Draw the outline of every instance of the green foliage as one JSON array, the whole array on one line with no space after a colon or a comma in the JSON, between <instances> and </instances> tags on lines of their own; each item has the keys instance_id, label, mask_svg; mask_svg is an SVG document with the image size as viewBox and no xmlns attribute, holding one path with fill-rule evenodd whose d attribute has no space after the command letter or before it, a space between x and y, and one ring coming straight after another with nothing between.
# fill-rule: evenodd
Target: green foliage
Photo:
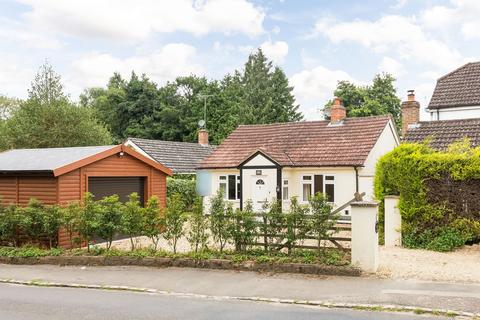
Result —
<instances>
[{"instance_id":1,"label":"green foliage","mask_svg":"<svg viewBox=\"0 0 480 320\"><path fill-rule=\"evenodd\" d=\"M189 230L187 235L187 239L191 246L194 252L203 251L207 247L209 235L207 229L208 231L208 221L207 217L203 214L203 202L201 197L196 197L190 213L188 218Z\"/></svg>"},{"instance_id":2,"label":"green foliage","mask_svg":"<svg viewBox=\"0 0 480 320\"><path fill-rule=\"evenodd\" d=\"M152 242L154 250L156 250L160 239L160 235L164 229L164 218L163 216L164 212L160 208L158 199L155 195L149 199L145 208L143 212L143 227L142 234L150 238Z\"/></svg>"},{"instance_id":3,"label":"green foliage","mask_svg":"<svg viewBox=\"0 0 480 320\"><path fill-rule=\"evenodd\" d=\"M129 236L131 244L131 250L133 251L135 248L135 238L142 234L144 227L144 209L141 205L139 196L136 192L129 195L128 200L124 205L123 209L119 209L121 216L121 232L126 235Z\"/></svg>"},{"instance_id":4,"label":"green foliage","mask_svg":"<svg viewBox=\"0 0 480 320\"><path fill-rule=\"evenodd\" d=\"M36 244L40 243L40 237L42 236L44 229L42 216L45 210L45 208L41 202L33 198L29 202L27 207L18 207L17 209L18 213L17 214L20 218L20 222L21 232L28 236L31 241Z\"/></svg>"},{"instance_id":5,"label":"green foliage","mask_svg":"<svg viewBox=\"0 0 480 320\"><path fill-rule=\"evenodd\" d=\"M246 251L249 244L253 243L255 239L256 235L256 226L255 215L253 211L252 201L247 201L243 210L235 210L231 228L231 233L233 242L235 245L235 251Z\"/></svg>"},{"instance_id":6,"label":"green foliage","mask_svg":"<svg viewBox=\"0 0 480 320\"><path fill-rule=\"evenodd\" d=\"M265 249L272 250L278 249L278 245L282 243L285 238L285 234L284 230L287 223L285 214L282 213L281 204L278 200L272 200L271 204L266 204L263 208L264 211L262 215L263 222L260 228L264 236L263 240L266 246Z\"/></svg>"},{"instance_id":7,"label":"green foliage","mask_svg":"<svg viewBox=\"0 0 480 320\"><path fill-rule=\"evenodd\" d=\"M210 229L212 236L214 240L219 246L220 252L222 252L226 244L230 241L231 237L231 217L233 214L233 208L231 203L226 204L224 199L224 195L222 191L218 190L217 194L211 199L210 208Z\"/></svg>"},{"instance_id":8,"label":"green foliage","mask_svg":"<svg viewBox=\"0 0 480 320\"><path fill-rule=\"evenodd\" d=\"M310 230L310 223L309 218L307 215L309 211L308 205L299 205L297 197L292 197L290 207L290 212L286 216L286 240L287 240L286 244L289 252L293 251L295 245L299 244L307 235Z\"/></svg>"},{"instance_id":9,"label":"green foliage","mask_svg":"<svg viewBox=\"0 0 480 320\"><path fill-rule=\"evenodd\" d=\"M310 232L317 240L318 251L320 254L321 248L321 240L326 239L331 235L333 231L331 230L336 224L339 218L338 214L332 214L333 210L331 205L328 201L325 194L320 193L316 193L314 197L310 198L309 202L311 209L312 219Z\"/></svg>"},{"instance_id":10,"label":"green foliage","mask_svg":"<svg viewBox=\"0 0 480 320\"><path fill-rule=\"evenodd\" d=\"M82 208L79 202L71 202L67 206L63 208L62 221L62 225L65 230L68 234L69 238L69 244L70 248L74 248L74 246L80 244L81 240L77 233L79 226L79 220L82 215Z\"/></svg>"},{"instance_id":11,"label":"green foliage","mask_svg":"<svg viewBox=\"0 0 480 320\"><path fill-rule=\"evenodd\" d=\"M383 202L385 195L400 195L399 207L402 215L402 231L405 246L425 248L442 251L456 247L468 241L480 238L479 218L480 214L480 209L470 208L474 215L467 217L463 217L461 212L455 212L445 203L429 203L427 199L428 190L425 181L438 180L445 176L457 181L472 179L480 179L480 148L470 149L464 140L450 147L448 151L434 151L425 144L403 144L381 158L377 164L375 179L375 195L377 199ZM380 222L383 223L383 206L381 209Z\"/></svg>"},{"instance_id":12,"label":"green foliage","mask_svg":"<svg viewBox=\"0 0 480 320\"><path fill-rule=\"evenodd\" d=\"M397 96L396 88L394 84L396 80L392 75L385 73L375 75L371 85L363 86L358 86L348 81L339 81L333 95L341 98L346 109L349 117L362 117L376 115L392 114L398 127L401 123L401 101ZM328 114L333 101L329 101L324 110Z\"/></svg>"},{"instance_id":13,"label":"green foliage","mask_svg":"<svg viewBox=\"0 0 480 320\"><path fill-rule=\"evenodd\" d=\"M174 194L168 199L167 208L165 216L165 228L164 237L169 243L172 247L174 253L176 253L177 245L179 238L184 235L184 225L186 220L185 205L180 194Z\"/></svg>"},{"instance_id":14,"label":"green foliage","mask_svg":"<svg viewBox=\"0 0 480 320\"><path fill-rule=\"evenodd\" d=\"M82 205L83 209L79 211L80 214L77 219L78 224L76 230L79 234L81 239L83 239L86 241L88 250L90 249L90 244L93 237L95 236L98 225L98 220L97 218L99 209L97 204L94 200L94 196L90 193L85 193Z\"/></svg>"},{"instance_id":15,"label":"green foliage","mask_svg":"<svg viewBox=\"0 0 480 320\"><path fill-rule=\"evenodd\" d=\"M49 242L49 248L53 248L56 244L54 243L57 238L59 229L62 226L63 218L62 216L63 212L58 206L48 206L44 208L44 209L41 215L42 223L42 234L48 238Z\"/></svg>"},{"instance_id":16,"label":"green foliage","mask_svg":"<svg viewBox=\"0 0 480 320\"><path fill-rule=\"evenodd\" d=\"M167 177L167 198L171 198L173 195L178 194L180 195L187 209L190 210L193 205L195 200L197 196L196 187L196 181L193 179L187 179L175 178Z\"/></svg>"},{"instance_id":17,"label":"green foliage","mask_svg":"<svg viewBox=\"0 0 480 320\"><path fill-rule=\"evenodd\" d=\"M11 244L16 248L18 244L18 233L20 229L21 223L21 217L18 213L15 206L9 205L11 206L2 207L0 204L0 242Z\"/></svg>"},{"instance_id":18,"label":"green foliage","mask_svg":"<svg viewBox=\"0 0 480 320\"><path fill-rule=\"evenodd\" d=\"M0 148L6 149L11 148L35 148L81 146L99 145L111 143L111 137L107 130L96 118L92 109L74 105L63 92L63 88L60 82L60 77L55 73L50 65L45 64L40 69L32 83L32 87L29 91L29 98L18 107L12 111L10 117L1 124Z\"/></svg>"},{"instance_id":19,"label":"green foliage","mask_svg":"<svg viewBox=\"0 0 480 320\"><path fill-rule=\"evenodd\" d=\"M98 209L95 214L95 218L96 222L95 234L107 242L107 250L111 247L112 242L115 235L122 231L122 223L123 210L124 208L119 199L118 195L112 195L104 198L98 201L96 208Z\"/></svg>"},{"instance_id":20,"label":"green foliage","mask_svg":"<svg viewBox=\"0 0 480 320\"><path fill-rule=\"evenodd\" d=\"M210 141L214 144L218 144L224 139L240 124L283 122L301 120L303 116L295 103L293 91L284 72L267 60L262 51L258 51L250 55L243 69L237 70L218 81L196 76L179 77L174 81L159 87L144 75L139 77L133 72L129 80L123 80L119 74L113 74L106 88L94 88L86 90L81 97L81 106L88 107L94 110L98 118L108 126L113 136L119 142L130 136L176 141L197 142L198 129L197 121L204 118L204 105L207 98L207 125Z\"/></svg>"}]
</instances>

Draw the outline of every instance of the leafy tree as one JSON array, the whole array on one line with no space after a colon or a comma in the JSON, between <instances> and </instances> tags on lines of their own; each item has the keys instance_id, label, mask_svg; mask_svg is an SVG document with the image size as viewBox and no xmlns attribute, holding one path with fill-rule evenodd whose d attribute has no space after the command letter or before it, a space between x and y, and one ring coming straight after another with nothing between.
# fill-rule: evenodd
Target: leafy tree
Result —
<instances>
[{"instance_id":1,"label":"leafy tree","mask_svg":"<svg viewBox=\"0 0 480 320\"><path fill-rule=\"evenodd\" d=\"M42 215L45 208L41 202L34 198L29 200L28 206L24 207L17 207L17 214L21 216L20 224L22 232L27 235L32 242L38 244L42 235L44 230L43 226L43 222Z\"/></svg>"},{"instance_id":2,"label":"leafy tree","mask_svg":"<svg viewBox=\"0 0 480 320\"><path fill-rule=\"evenodd\" d=\"M82 215L82 211L83 209L78 202L71 202L67 206L63 208L62 221L62 226L68 234L69 240L70 248L74 248L74 244L78 244L81 242L81 238L78 235L78 226L79 220Z\"/></svg>"},{"instance_id":3,"label":"leafy tree","mask_svg":"<svg viewBox=\"0 0 480 320\"><path fill-rule=\"evenodd\" d=\"M62 225L62 215L63 211L57 206L48 206L44 208L44 209L41 215L42 223L42 234L48 238L49 242L49 248L53 248L56 239L57 239L59 230Z\"/></svg>"},{"instance_id":4,"label":"leafy tree","mask_svg":"<svg viewBox=\"0 0 480 320\"><path fill-rule=\"evenodd\" d=\"M213 239L217 242L221 253L225 246L231 238L231 232L230 219L233 209L230 202L227 206L224 199L223 191L218 190L217 194L211 199L210 208L210 230L212 234Z\"/></svg>"},{"instance_id":5,"label":"leafy tree","mask_svg":"<svg viewBox=\"0 0 480 320\"><path fill-rule=\"evenodd\" d=\"M264 208L263 219L263 223L261 227L264 238L265 250L273 250L278 249L280 244L284 242L285 236L286 216L283 214L280 202L276 200L272 200L270 204L265 204Z\"/></svg>"},{"instance_id":6,"label":"leafy tree","mask_svg":"<svg viewBox=\"0 0 480 320\"><path fill-rule=\"evenodd\" d=\"M298 203L298 199L295 197L291 197L290 212L286 216L286 223L287 227L286 234L286 245L290 254L296 245L305 238L309 230L309 223L307 214L309 210L308 206L302 205Z\"/></svg>"},{"instance_id":7,"label":"leafy tree","mask_svg":"<svg viewBox=\"0 0 480 320\"><path fill-rule=\"evenodd\" d=\"M207 232L208 228L208 220L203 212L203 203L201 197L196 197L190 213L188 221L189 227L189 231L187 235L187 239L191 246L194 251L197 252L206 248L209 236Z\"/></svg>"},{"instance_id":8,"label":"leafy tree","mask_svg":"<svg viewBox=\"0 0 480 320\"><path fill-rule=\"evenodd\" d=\"M11 243L15 247L19 246L17 241L18 235L21 225L21 217L16 209L16 207L12 205L4 207L0 206L0 240Z\"/></svg>"},{"instance_id":9,"label":"leafy tree","mask_svg":"<svg viewBox=\"0 0 480 320\"><path fill-rule=\"evenodd\" d=\"M107 250L109 250L112 244L114 236L120 232L122 227L121 221L124 208L122 204L119 200L118 195L104 197L104 198L97 202L98 208L96 216L96 230L95 234L107 242Z\"/></svg>"},{"instance_id":10,"label":"leafy tree","mask_svg":"<svg viewBox=\"0 0 480 320\"><path fill-rule=\"evenodd\" d=\"M163 213L160 209L158 199L156 196L152 196L148 201L146 206L143 211L144 215L143 220L143 229L142 234L150 238L153 244L154 249L157 250L158 244L160 239L160 235L164 228L164 217L160 215Z\"/></svg>"},{"instance_id":11,"label":"leafy tree","mask_svg":"<svg viewBox=\"0 0 480 320\"><path fill-rule=\"evenodd\" d=\"M77 229L80 235L80 238L85 240L87 244L87 251L90 251L90 244L92 239L95 235L98 225L99 220L97 218L98 213L99 209L99 205L95 202L92 194L87 192L84 196L82 203L80 214L78 218L78 224Z\"/></svg>"},{"instance_id":12,"label":"leafy tree","mask_svg":"<svg viewBox=\"0 0 480 320\"><path fill-rule=\"evenodd\" d=\"M232 237L235 247L235 251L245 251L248 245L254 241L256 228L255 213L254 215L252 204L250 200L245 204L245 208L242 210L237 209L235 212L231 229Z\"/></svg>"},{"instance_id":13,"label":"leafy tree","mask_svg":"<svg viewBox=\"0 0 480 320\"><path fill-rule=\"evenodd\" d=\"M338 214L332 214L332 208L331 204L329 204L325 194L321 193L318 193L309 199L312 217L311 231L312 235L316 238L317 242L317 247L318 253L320 253L322 240L326 239L330 236L332 232L332 228L336 225L338 218Z\"/></svg>"},{"instance_id":14,"label":"leafy tree","mask_svg":"<svg viewBox=\"0 0 480 320\"><path fill-rule=\"evenodd\" d=\"M79 107L71 103L63 92L63 88L60 82L60 77L55 73L50 65L45 64L40 69L33 82L29 93L29 97L19 108L15 109L10 118L0 125L1 136L0 137L0 148L28 148L61 147L95 145L99 145L111 143L111 138L109 132L95 117L94 111L88 108Z\"/></svg>"},{"instance_id":15,"label":"leafy tree","mask_svg":"<svg viewBox=\"0 0 480 320\"><path fill-rule=\"evenodd\" d=\"M344 105L347 110L348 117L362 117L376 115L392 114L398 127L401 123L401 100L397 97L397 93L394 84L396 80L393 76L387 73L382 73L375 76L371 85L362 86L358 86L348 81L339 81L335 90L334 95L342 99ZM328 117L330 108L334 101L329 101L325 107L324 110Z\"/></svg>"},{"instance_id":16,"label":"leafy tree","mask_svg":"<svg viewBox=\"0 0 480 320\"><path fill-rule=\"evenodd\" d=\"M0 122L5 120L9 118L20 106L22 102L20 99L15 98L11 98L0 94Z\"/></svg>"},{"instance_id":17,"label":"leafy tree","mask_svg":"<svg viewBox=\"0 0 480 320\"><path fill-rule=\"evenodd\" d=\"M124 205L121 217L121 230L124 234L129 236L131 245L132 252L135 248L135 243L134 238L138 237L142 232L144 226L143 221L143 209L140 203L140 199L137 193L133 193L129 195L128 200Z\"/></svg>"},{"instance_id":18,"label":"leafy tree","mask_svg":"<svg viewBox=\"0 0 480 320\"><path fill-rule=\"evenodd\" d=\"M185 206L182 200L181 195L176 194L169 198L165 218L165 228L164 237L169 243L172 247L175 254L176 253L178 240L184 235L184 226L186 218L185 211Z\"/></svg>"}]
</instances>

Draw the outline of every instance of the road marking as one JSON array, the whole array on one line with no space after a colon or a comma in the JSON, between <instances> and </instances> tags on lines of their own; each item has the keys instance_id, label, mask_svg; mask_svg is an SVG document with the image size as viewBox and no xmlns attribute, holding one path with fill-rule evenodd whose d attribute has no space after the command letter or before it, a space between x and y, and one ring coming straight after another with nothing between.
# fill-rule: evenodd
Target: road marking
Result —
<instances>
[{"instance_id":1,"label":"road marking","mask_svg":"<svg viewBox=\"0 0 480 320\"><path fill-rule=\"evenodd\" d=\"M480 299L480 293L472 292L449 291L424 290L403 290L388 289L382 290L382 294L391 294L414 295L436 296L445 297L453 297L472 298L476 298Z\"/></svg>"}]
</instances>

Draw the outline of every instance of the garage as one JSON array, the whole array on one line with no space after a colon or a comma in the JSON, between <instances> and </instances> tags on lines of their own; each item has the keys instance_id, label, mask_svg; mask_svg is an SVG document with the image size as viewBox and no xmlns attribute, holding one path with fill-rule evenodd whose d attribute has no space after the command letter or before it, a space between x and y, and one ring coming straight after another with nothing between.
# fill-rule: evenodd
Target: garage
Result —
<instances>
[{"instance_id":1,"label":"garage","mask_svg":"<svg viewBox=\"0 0 480 320\"><path fill-rule=\"evenodd\" d=\"M16 204L21 205L26 205L32 197L48 205L56 204L63 205L83 200L86 191L94 194L96 199L115 194L119 195L121 201L126 201L131 192L137 192L143 204L152 196L158 197L161 206L166 206L166 177L172 174L172 170L124 145L110 146L33 149L15 149L0 153L0 199L2 205ZM60 232L58 242L61 247L67 247L69 242L64 233Z\"/></svg>"}]
</instances>

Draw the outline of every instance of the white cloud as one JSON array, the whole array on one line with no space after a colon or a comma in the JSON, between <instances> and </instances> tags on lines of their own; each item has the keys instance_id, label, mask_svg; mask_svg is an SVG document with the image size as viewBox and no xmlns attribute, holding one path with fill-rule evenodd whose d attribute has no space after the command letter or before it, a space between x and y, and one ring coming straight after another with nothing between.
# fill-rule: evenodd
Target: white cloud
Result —
<instances>
[{"instance_id":1,"label":"white cloud","mask_svg":"<svg viewBox=\"0 0 480 320\"><path fill-rule=\"evenodd\" d=\"M27 48L40 49L57 49L62 48L63 44L53 36L40 32L29 26L18 23L20 22L0 18L0 37L3 41L7 41L17 43Z\"/></svg>"},{"instance_id":2,"label":"white cloud","mask_svg":"<svg viewBox=\"0 0 480 320\"><path fill-rule=\"evenodd\" d=\"M446 70L456 67L463 62L461 54L454 48L441 41L431 38L416 21L414 17L407 17L396 15L389 15L381 18L375 21L355 20L350 22L337 22L330 19L324 19L317 21L315 28L315 34L325 36L332 42L336 44L343 42L355 42L372 49L379 54L387 54L396 55L399 59L434 66Z\"/></svg>"},{"instance_id":3,"label":"white cloud","mask_svg":"<svg viewBox=\"0 0 480 320\"><path fill-rule=\"evenodd\" d=\"M105 86L105 85L114 72L118 72L124 77L128 79L133 69L138 74L144 73L151 79L161 84L169 80L174 80L176 77L189 75L193 73L201 75L204 71L202 67L196 60L196 50L194 47L180 43L173 43L164 46L158 51L148 55L133 56L126 58L119 58L106 53L100 53L94 52L84 56L73 62L72 67L73 72L69 78L73 82L75 87L72 91L78 91L85 87L100 86Z\"/></svg>"},{"instance_id":4,"label":"white cloud","mask_svg":"<svg viewBox=\"0 0 480 320\"><path fill-rule=\"evenodd\" d=\"M264 53L269 59L273 60L274 63L278 64L282 64L284 61L286 56L287 56L289 48L287 43L283 41L279 41L275 42L268 41L261 44L260 47Z\"/></svg>"},{"instance_id":5,"label":"white cloud","mask_svg":"<svg viewBox=\"0 0 480 320\"><path fill-rule=\"evenodd\" d=\"M403 8L406 4L407 6L408 0L397 0L395 4L390 8L395 9L397 10Z\"/></svg>"},{"instance_id":6,"label":"white cloud","mask_svg":"<svg viewBox=\"0 0 480 320\"><path fill-rule=\"evenodd\" d=\"M378 68L380 72L386 72L391 74L397 77L404 75L406 71L404 66L401 63L394 59L387 56L385 56L380 63Z\"/></svg>"},{"instance_id":7,"label":"white cloud","mask_svg":"<svg viewBox=\"0 0 480 320\"><path fill-rule=\"evenodd\" d=\"M32 8L23 16L35 27L45 30L83 37L94 37L112 39L120 41L145 39L153 33L169 33L177 31L181 31L197 35L203 35L214 32L219 32L225 34L241 33L250 36L256 36L264 32L263 25L265 14L262 9L245 0L205 0L201 1L185 0L125 0L121 1L111 0L71 0L67 1L47 0L18 0Z\"/></svg>"},{"instance_id":8,"label":"white cloud","mask_svg":"<svg viewBox=\"0 0 480 320\"><path fill-rule=\"evenodd\" d=\"M347 80L359 84L359 81L356 80L343 70L331 70L322 66L318 66L308 70L304 70L290 77L290 83L294 88L294 94L297 100L301 105L307 119L320 119L320 114L319 110L324 106L327 101L333 97L333 93L339 80Z\"/></svg>"},{"instance_id":9,"label":"white cloud","mask_svg":"<svg viewBox=\"0 0 480 320\"><path fill-rule=\"evenodd\" d=\"M36 70L28 65L27 60L20 59L13 57L8 57L2 56L2 59L0 59L0 94L4 94L9 96L13 96L23 98L27 96L27 89L35 74Z\"/></svg>"},{"instance_id":10,"label":"white cloud","mask_svg":"<svg viewBox=\"0 0 480 320\"><path fill-rule=\"evenodd\" d=\"M425 26L431 29L436 30L450 31L453 29L458 28L465 39L480 39L480 1L476 0L450 0L450 6L435 6L424 11L422 15L422 20Z\"/></svg>"}]
</instances>

